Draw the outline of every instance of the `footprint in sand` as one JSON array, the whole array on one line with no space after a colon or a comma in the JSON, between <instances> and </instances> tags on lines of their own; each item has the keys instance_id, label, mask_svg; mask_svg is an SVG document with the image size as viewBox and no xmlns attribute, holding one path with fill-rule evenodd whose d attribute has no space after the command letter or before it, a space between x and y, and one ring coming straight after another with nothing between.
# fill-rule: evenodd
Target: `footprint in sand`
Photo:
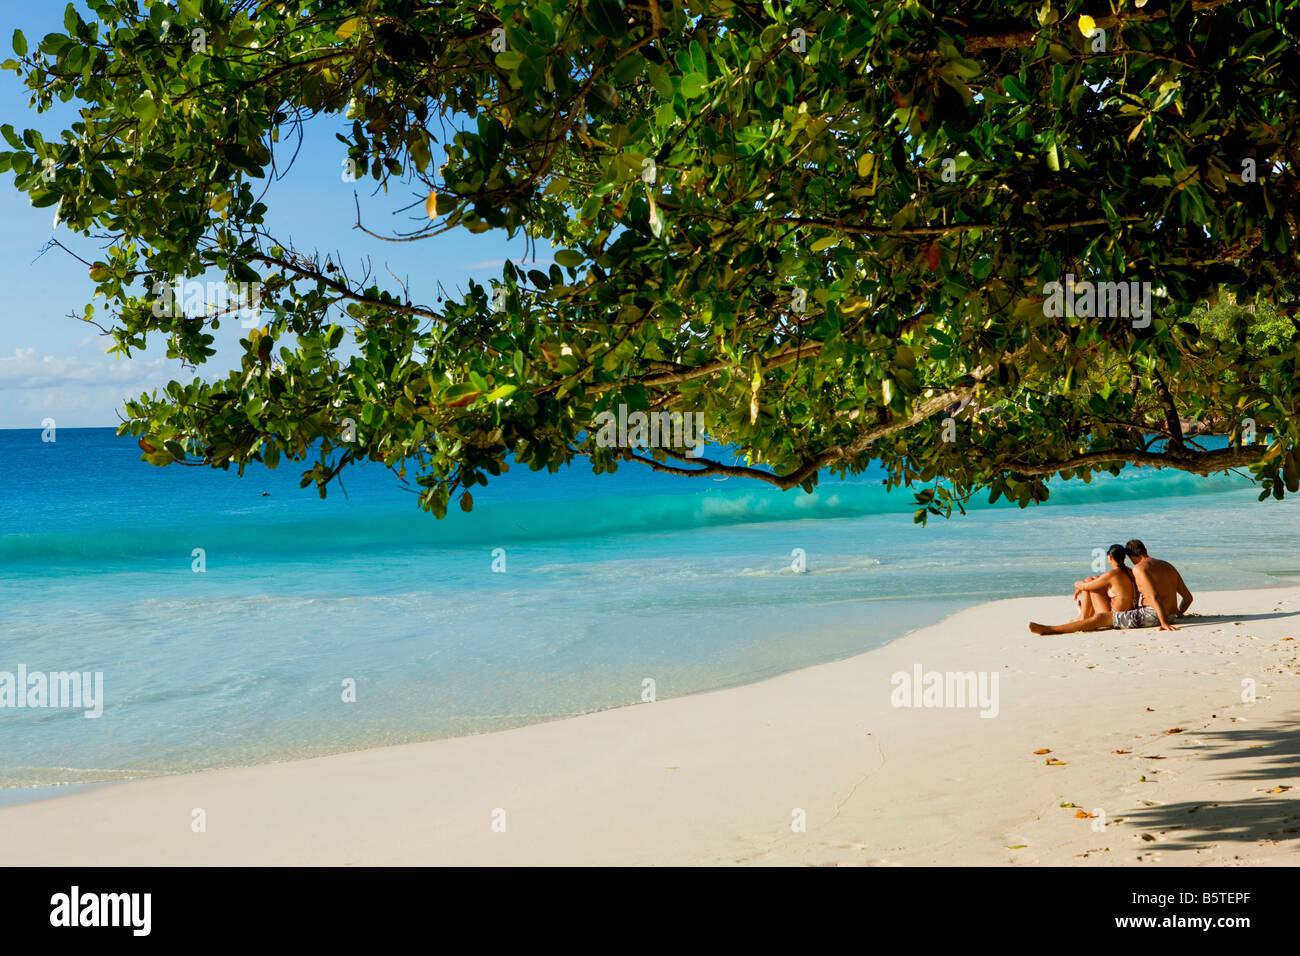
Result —
<instances>
[{"instance_id":1,"label":"footprint in sand","mask_svg":"<svg viewBox=\"0 0 1300 956\"><path fill-rule=\"evenodd\" d=\"M1075 857L1082 858L1087 858L1091 854L1095 853L1110 852L1110 847L1102 847L1100 848L1096 848L1090 849L1082 853L1075 854Z\"/></svg>"}]
</instances>

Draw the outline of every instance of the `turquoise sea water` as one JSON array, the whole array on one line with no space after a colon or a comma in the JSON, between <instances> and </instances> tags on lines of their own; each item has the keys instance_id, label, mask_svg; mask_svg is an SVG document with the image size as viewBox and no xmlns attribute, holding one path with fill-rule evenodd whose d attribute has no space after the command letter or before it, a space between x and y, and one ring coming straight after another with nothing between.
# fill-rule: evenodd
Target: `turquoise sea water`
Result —
<instances>
[{"instance_id":1,"label":"turquoise sea water","mask_svg":"<svg viewBox=\"0 0 1300 956\"><path fill-rule=\"evenodd\" d=\"M0 708L0 788L83 782L275 760L405 741L474 733L638 702L647 678L660 698L733 685L869 649L972 603L1025 594L1061 594L1064 619L1070 582L1090 570L1094 549L1135 536L1178 564L1193 590L1261 586L1300 579L1300 509L1293 500L1260 503L1241 479L1146 471L1054 485L1051 504L1026 510L999 505L917 528L909 492L886 494L878 474L824 482L816 494L782 493L756 482L674 479L632 465L609 477L572 469L553 475L517 469L475 495L475 511L438 522L420 511L392 473L371 465L344 476L348 495L297 489L298 468L230 473L142 464L135 443L106 429L59 430L56 443L42 443L40 431L0 431L0 670L103 672L103 717L86 720L80 710ZM342 681L355 680L356 703L343 702ZM806 554L806 574L792 570L795 548ZM206 571L193 571L193 549L204 549Z\"/></svg>"}]
</instances>

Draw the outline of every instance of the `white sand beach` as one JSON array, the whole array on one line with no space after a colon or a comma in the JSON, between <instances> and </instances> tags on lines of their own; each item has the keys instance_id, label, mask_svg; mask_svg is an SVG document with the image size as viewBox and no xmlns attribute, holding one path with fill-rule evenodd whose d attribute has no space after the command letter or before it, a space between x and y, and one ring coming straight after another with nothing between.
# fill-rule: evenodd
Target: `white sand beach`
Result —
<instances>
[{"instance_id":1,"label":"white sand beach","mask_svg":"<svg viewBox=\"0 0 1300 956\"><path fill-rule=\"evenodd\" d=\"M1028 619L1058 623L1070 617L1069 595L983 604L868 653L737 688L645 704L501 732L284 763L145 779L0 809L0 861L7 865L743 864L776 865L1295 865L1300 852L1300 588L1202 593L1179 631L1107 631L1041 639L1027 632ZM895 707L892 674L922 671L997 674L996 716L981 717L979 707ZM191 830L194 809L205 812L206 833ZM799 810L807 830L792 828Z\"/></svg>"}]
</instances>

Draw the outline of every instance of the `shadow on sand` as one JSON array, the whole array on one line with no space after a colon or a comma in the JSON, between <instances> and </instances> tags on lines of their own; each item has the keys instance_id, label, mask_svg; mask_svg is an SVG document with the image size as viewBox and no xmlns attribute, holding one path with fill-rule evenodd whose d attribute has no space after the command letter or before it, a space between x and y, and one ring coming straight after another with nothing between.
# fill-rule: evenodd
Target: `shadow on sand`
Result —
<instances>
[{"instance_id":1,"label":"shadow on sand","mask_svg":"<svg viewBox=\"0 0 1300 956\"><path fill-rule=\"evenodd\" d=\"M1192 610L1188 616L1175 622L1178 625L1215 624L1258 621L1280 619L1300 616L1300 611L1281 612L1235 615L1213 614L1198 614Z\"/></svg>"},{"instance_id":2,"label":"shadow on sand","mask_svg":"<svg viewBox=\"0 0 1300 956\"><path fill-rule=\"evenodd\" d=\"M1293 715L1270 728L1247 728L1199 732L1195 735L1206 743L1198 749L1197 759L1226 762L1220 779L1247 781L1256 784L1257 794L1251 798L1226 802L1182 802L1153 807L1141 807L1125 815L1126 822L1145 831L1163 831L1163 839L1149 845L1154 850L1197 850L1222 842L1252 843L1265 841L1300 850L1300 768L1300 715ZM1231 768L1230 761L1250 759L1252 766ZM1288 788L1279 794L1269 792L1281 787Z\"/></svg>"}]
</instances>

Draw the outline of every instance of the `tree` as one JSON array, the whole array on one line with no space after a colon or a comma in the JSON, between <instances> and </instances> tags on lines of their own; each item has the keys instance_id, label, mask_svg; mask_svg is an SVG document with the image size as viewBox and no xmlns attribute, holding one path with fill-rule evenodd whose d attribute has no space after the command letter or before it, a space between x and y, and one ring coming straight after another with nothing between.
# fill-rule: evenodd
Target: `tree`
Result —
<instances>
[{"instance_id":1,"label":"tree","mask_svg":"<svg viewBox=\"0 0 1300 956\"><path fill-rule=\"evenodd\" d=\"M169 356L202 366L224 317L171 310L168 289L215 269L231 282L260 283L262 327L249 332L241 368L129 402L121 432L139 436L146 460L222 466L302 461L322 494L343 468L366 459L417 472L421 505L436 514L514 461L552 471L585 455L598 473L628 461L675 474L744 476L811 491L823 471L855 474L877 459L895 484L918 485L919 521L983 490L1027 504L1047 498L1046 481L1147 464L1200 474L1247 467L1266 496L1300 488L1296 298L1299 1L1048 2L729 2L725 0L360 0L353 2L179 0L178 6L89 0L97 24L68 9L65 33L13 43L35 109L76 99L83 117L55 141L4 126L17 185L76 231L112 239L91 273L110 306L114 350L129 356L161 334ZM289 165L300 124L342 114L352 123L339 154L385 188L410 190L429 218L410 232L376 239L430 240L462 230L522 232L556 250L548 270L506 264L500 283L434 307L279 241L265 230L258 180ZM741 452L745 465L692 457L681 443L653 449L605 447L592 423L615 409L701 414L710 439ZM1287 332L1260 329L1245 310L1220 323L1183 321L1221 293L1276 302ZM1208 423L1231 432L1228 448L1202 448L1196 434Z\"/></svg>"}]
</instances>

